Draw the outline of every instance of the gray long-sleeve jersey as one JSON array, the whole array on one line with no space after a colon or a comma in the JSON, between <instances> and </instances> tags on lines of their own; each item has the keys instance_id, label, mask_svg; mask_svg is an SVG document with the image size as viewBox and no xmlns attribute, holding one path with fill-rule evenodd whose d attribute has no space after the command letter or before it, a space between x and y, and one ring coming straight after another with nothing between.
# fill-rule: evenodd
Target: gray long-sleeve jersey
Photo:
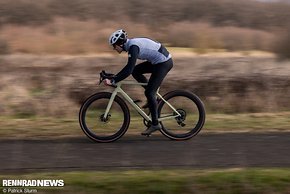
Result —
<instances>
[{"instance_id":1,"label":"gray long-sleeve jersey","mask_svg":"<svg viewBox=\"0 0 290 194\"><path fill-rule=\"evenodd\" d=\"M135 38L133 39L128 39L126 43L124 45L124 50L129 53L128 54L128 61L126 66L118 73L114 79L115 82L118 82L126 78L133 72L137 59L149 61L150 63L155 64L163 63L171 58L171 55L161 43L154 41L148 38Z\"/></svg>"}]
</instances>

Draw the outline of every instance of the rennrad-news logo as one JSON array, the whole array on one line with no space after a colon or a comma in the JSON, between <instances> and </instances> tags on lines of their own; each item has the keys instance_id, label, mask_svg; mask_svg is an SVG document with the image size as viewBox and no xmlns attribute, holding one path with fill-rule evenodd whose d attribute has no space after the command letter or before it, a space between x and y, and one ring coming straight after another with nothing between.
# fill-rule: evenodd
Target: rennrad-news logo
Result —
<instances>
[{"instance_id":1,"label":"rennrad-news logo","mask_svg":"<svg viewBox=\"0 0 290 194\"><path fill-rule=\"evenodd\" d=\"M5 187L63 187L64 185L64 180L17 180L5 179L7 180L2 180L2 186Z\"/></svg>"}]
</instances>

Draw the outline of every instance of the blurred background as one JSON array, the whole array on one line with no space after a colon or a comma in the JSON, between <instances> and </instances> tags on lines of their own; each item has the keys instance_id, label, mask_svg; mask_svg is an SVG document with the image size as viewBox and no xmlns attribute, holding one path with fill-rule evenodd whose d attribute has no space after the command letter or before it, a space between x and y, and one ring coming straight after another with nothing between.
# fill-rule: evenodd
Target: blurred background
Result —
<instances>
[{"instance_id":1,"label":"blurred background","mask_svg":"<svg viewBox=\"0 0 290 194\"><path fill-rule=\"evenodd\" d=\"M102 69L116 73L126 64L126 54L117 55L108 44L108 38L113 31L120 28L126 29L130 37L146 36L158 40L168 47L173 56L175 67L169 74L162 87L162 93L182 87L199 95L205 103L208 113L234 114L239 113L284 113L290 110L289 98L290 94L290 1L220 0L184 0L176 1L170 0L148 1L130 0L37 0L0 0L0 108L1 116L10 116L18 118L35 117L66 117L75 119L82 100L94 92L106 90L106 88L97 86L98 74ZM133 87L131 91L139 98L143 98L143 91Z\"/></svg>"},{"instance_id":2,"label":"blurred background","mask_svg":"<svg viewBox=\"0 0 290 194\"><path fill-rule=\"evenodd\" d=\"M206 0L182 0L178 2L167 0L156 1L150 0L142 2L135 0L106 1L102 0L41 0L37 1L29 0L16 0L10 1L0 0L0 23L1 29L0 54L15 53L54 54L84 54L108 51L107 41L109 34L117 28L125 28L131 36L151 36L172 47L181 47L192 48L198 52L204 52L209 49L223 49L228 51L257 50L275 52L285 57L289 56L289 47L285 41L289 34L290 6L289 1L265 1L243 0L239 1L225 0Z\"/></svg>"},{"instance_id":3,"label":"blurred background","mask_svg":"<svg viewBox=\"0 0 290 194\"><path fill-rule=\"evenodd\" d=\"M0 153L1 173L15 172L15 175L1 175L0 179L53 179L65 179L65 189L55 191L59 193L214 193L290 193L289 149L290 109L290 0L116 0L0 0ZM158 135L148 139L139 135L144 128L143 121L132 112L130 127L123 141L110 144L95 144L90 142L80 128L78 122L78 112L83 100L94 93L111 89L98 84L100 70L116 73L127 63L126 52L119 55L108 45L108 39L112 32L121 28L126 30L130 37L149 37L163 43L173 55L174 67L165 79L161 89L162 95L172 90L182 88L195 93L201 98L205 105L207 113L205 126L199 135L192 140L180 142L164 141ZM178 165L173 166L179 170L156 171L153 165L182 161L194 170L186 169L181 171ZM209 161L227 167L217 170L196 170ZM137 88L127 88L134 99L144 100L143 89ZM75 171L64 173L60 172L34 174L19 176L24 171ZM106 161L129 170L115 172L107 171L110 167ZM141 172L133 161L139 161L150 169ZM284 168L268 169L266 163L276 167L284 163ZM261 169L251 169L249 163L253 160L256 167L265 167ZM40 190L39 193L51 193L54 191L46 191ZM82 169L91 170L84 172L75 172ZM94 172L99 169L106 172ZM265 133L274 131L280 133ZM95 167L101 163L101 167Z\"/></svg>"}]
</instances>

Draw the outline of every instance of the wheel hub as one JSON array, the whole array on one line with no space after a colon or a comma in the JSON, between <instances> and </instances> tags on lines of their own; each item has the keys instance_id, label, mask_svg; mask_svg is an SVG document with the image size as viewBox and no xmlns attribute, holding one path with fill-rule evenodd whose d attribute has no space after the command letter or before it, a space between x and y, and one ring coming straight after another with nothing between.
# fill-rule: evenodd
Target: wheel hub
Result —
<instances>
[{"instance_id":1,"label":"wheel hub","mask_svg":"<svg viewBox=\"0 0 290 194\"><path fill-rule=\"evenodd\" d=\"M186 111L182 109L177 109L176 111L181 115L175 118L177 122L180 126L184 127L186 125L182 122L184 122L186 118Z\"/></svg>"},{"instance_id":2,"label":"wheel hub","mask_svg":"<svg viewBox=\"0 0 290 194\"><path fill-rule=\"evenodd\" d=\"M104 115L103 113L100 117L100 121L105 122L103 123L108 123L110 119L111 115L112 114L108 114L106 119L104 116Z\"/></svg>"}]
</instances>

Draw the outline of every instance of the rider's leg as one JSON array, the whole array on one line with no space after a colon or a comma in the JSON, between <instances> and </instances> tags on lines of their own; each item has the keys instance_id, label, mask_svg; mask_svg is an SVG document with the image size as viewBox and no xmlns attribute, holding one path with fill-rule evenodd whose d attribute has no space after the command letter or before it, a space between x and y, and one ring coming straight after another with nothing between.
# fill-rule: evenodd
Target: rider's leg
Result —
<instances>
[{"instance_id":1,"label":"rider's leg","mask_svg":"<svg viewBox=\"0 0 290 194\"><path fill-rule=\"evenodd\" d=\"M153 66L153 71L150 77L147 87L145 91L145 94L147 98L149 104L149 108L152 116L152 123L153 125L157 125L158 124L157 105L156 94L157 90L160 86L163 80L172 67L173 65L173 63L171 59L167 61L166 62L154 65Z\"/></svg>"},{"instance_id":2,"label":"rider's leg","mask_svg":"<svg viewBox=\"0 0 290 194\"><path fill-rule=\"evenodd\" d=\"M153 66L150 62L146 61L144 62L139 64L135 66L134 71L133 69L132 76L140 83L146 83L148 82L147 78L142 74L148 73L152 73L153 71ZM147 87L142 86L145 88Z\"/></svg>"},{"instance_id":3,"label":"rider's leg","mask_svg":"<svg viewBox=\"0 0 290 194\"><path fill-rule=\"evenodd\" d=\"M152 121L152 126L142 133L142 134L147 135L161 128L160 127L158 120L157 105L156 94L157 90L160 86L163 80L172 67L173 63L171 59L167 61L166 62L154 65L153 66L153 71L150 78L147 86L145 92L149 105L149 109L151 113Z\"/></svg>"},{"instance_id":4,"label":"rider's leg","mask_svg":"<svg viewBox=\"0 0 290 194\"><path fill-rule=\"evenodd\" d=\"M139 64L135 66L135 67L133 71L132 76L140 83L148 83L148 82L147 78L142 74L151 73L153 72L153 66L150 62L146 61L144 62ZM148 108L148 102L146 103L141 107L145 109ZM145 89L146 89L146 86L141 86Z\"/></svg>"}]
</instances>

